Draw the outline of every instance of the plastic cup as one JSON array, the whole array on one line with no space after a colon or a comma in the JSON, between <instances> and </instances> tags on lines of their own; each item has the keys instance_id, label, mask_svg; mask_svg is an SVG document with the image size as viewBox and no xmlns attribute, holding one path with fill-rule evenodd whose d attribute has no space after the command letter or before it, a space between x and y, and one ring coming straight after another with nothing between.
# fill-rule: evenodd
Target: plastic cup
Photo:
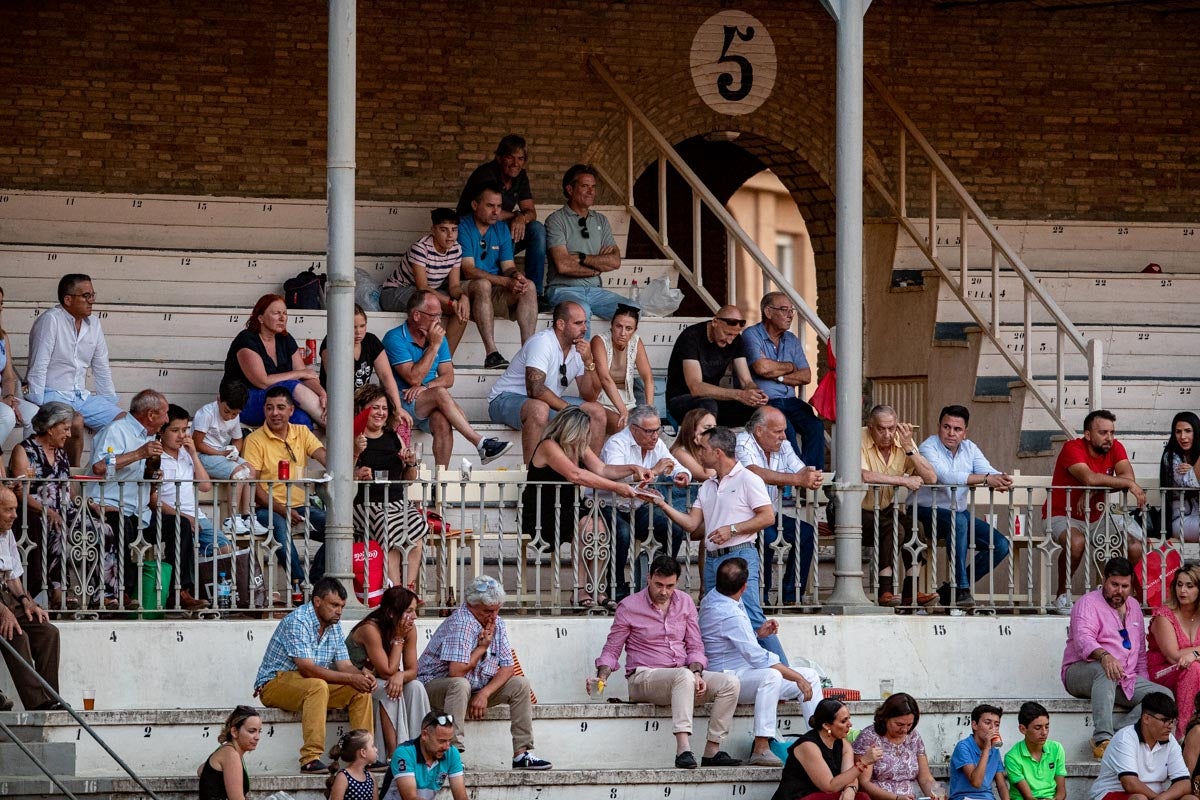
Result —
<instances>
[{"instance_id":1,"label":"plastic cup","mask_svg":"<svg viewBox=\"0 0 1200 800\"><path fill-rule=\"evenodd\" d=\"M389 474L387 470L373 470L373 480L377 483L383 483L387 482L389 478Z\"/></svg>"},{"instance_id":2,"label":"plastic cup","mask_svg":"<svg viewBox=\"0 0 1200 800\"><path fill-rule=\"evenodd\" d=\"M83 692L83 707L85 711L90 711L94 710L95 704L95 689L85 689Z\"/></svg>"},{"instance_id":3,"label":"plastic cup","mask_svg":"<svg viewBox=\"0 0 1200 800\"><path fill-rule=\"evenodd\" d=\"M879 684L880 686L880 694L881 698L886 699L893 693L894 687L894 679L881 679Z\"/></svg>"}]
</instances>

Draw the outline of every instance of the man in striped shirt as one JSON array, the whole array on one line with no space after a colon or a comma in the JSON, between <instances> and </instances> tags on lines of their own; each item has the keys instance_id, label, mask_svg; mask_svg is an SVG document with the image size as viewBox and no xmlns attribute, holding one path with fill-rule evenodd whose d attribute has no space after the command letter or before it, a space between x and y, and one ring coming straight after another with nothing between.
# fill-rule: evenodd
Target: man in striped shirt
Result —
<instances>
[{"instance_id":1,"label":"man in striped shirt","mask_svg":"<svg viewBox=\"0 0 1200 800\"><path fill-rule=\"evenodd\" d=\"M441 305L448 346L453 353L462 337L470 316L470 301L461 279L462 248L458 241L458 220L455 210L447 208L436 208L431 213L432 231L411 246L402 257L399 265L382 285L379 302L383 311L404 312L412 295L419 290L425 289L435 293Z\"/></svg>"}]
</instances>

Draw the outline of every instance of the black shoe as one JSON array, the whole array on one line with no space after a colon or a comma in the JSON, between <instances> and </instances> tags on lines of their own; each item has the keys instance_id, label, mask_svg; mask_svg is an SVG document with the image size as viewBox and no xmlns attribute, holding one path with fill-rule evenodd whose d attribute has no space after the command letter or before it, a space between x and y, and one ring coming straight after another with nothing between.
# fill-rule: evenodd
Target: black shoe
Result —
<instances>
[{"instance_id":1,"label":"black shoe","mask_svg":"<svg viewBox=\"0 0 1200 800\"><path fill-rule=\"evenodd\" d=\"M512 447L512 442L508 442L493 438L484 438L477 449L481 459L481 465L486 465L499 458L507 452Z\"/></svg>"},{"instance_id":2,"label":"black shoe","mask_svg":"<svg viewBox=\"0 0 1200 800\"><path fill-rule=\"evenodd\" d=\"M939 604L944 607L949 607L951 604L951 588L948 582L947 582L940 585L936 591Z\"/></svg>"},{"instance_id":3,"label":"black shoe","mask_svg":"<svg viewBox=\"0 0 1200 800\"><path fill-rule=\"evenodd\" d=\"M2 693L0 693L0 711L10 711L14 706L14 701Z\"/></svg>"},{"instance_id":4,"label":"black shoe","mask_svg":"<svg viewBox=\"0 0 1200 800\"><path fill-rule=\"evenodd\" d=\"M553 305L549 302L547 298L543 296L537 297L538 313L547 313L553 311Z\"/></svg>"},{"instance_id":5,"label":"black shoe","mask_svg":"<svg viewBox=\"0 0 1200 800\"><path fill-rule=\"evenodd\" d=\"M729 754L724 751L719 751L711 757L702 757L701 761L701 765L707 767L731 767L743 764L741 760L732 758Z\"/></svg>"},{"instance_id":6,"label":"black shoe","mask_svg":"<svg viewBox=\"0 0 1200 800\"><path fill-rule=\"evenodd\" d=\"M377 759L374 763L368 765L367 770L373 772L381 772L386 771L389 767L388 763Z\"/></svg>"},{"instance_id":7,"label":"black shoe","mask_svg":"<svg viewBox=\"0 0 1200 800\"><path fill-rule=\"evenodd\" d=\"M955 595L956 599L955 602L957 607L964 609L971 609L975 607L976 602L969 588L957 588Z\"/></svg>"},{"instance_id":8,"label":"black shoe","mask_svg":"<svg viewBox=\"0 0 1200 800\"><path fill-rule=\"evenodd\" d=\"M509 361L502 356L499 352L493 351L485 356L484 365L484 369L506 369L509 365Z\"/></svg>"},{"instance_id":9,"label":"black shoe","mask_svg":"<svg viewBox=\"0 0 1200 800\"><path fill-rule=\"evenodd\" d=\"M65 706L59 702L53 700L49 700L33 708L32 711L60 711L65 710ZM10 708L11 706L11 700L10 702Z\"/></svg>"},{"instance_id":10,"label":"black shoe","mask_svg":"<svg viewBox=\"0 0 1200 800\"><path fill-rule=\"evenodd\" d=\"M300 767L300 772L306 774L311 774L328 773L329 769L328 765L327 765L318 759L315 759Z\"/></svg>"},{"instance_id":11,"label":"black shoe","mask_svg":"<svg viewBox=\"0 0 1200 800\"><path fill-rule=\"evenodd\" d=\"M698 765L694 755L691 751L685 751L676 755L674 763L676 769L696 769Z\"/></svg>"}]
</instances>

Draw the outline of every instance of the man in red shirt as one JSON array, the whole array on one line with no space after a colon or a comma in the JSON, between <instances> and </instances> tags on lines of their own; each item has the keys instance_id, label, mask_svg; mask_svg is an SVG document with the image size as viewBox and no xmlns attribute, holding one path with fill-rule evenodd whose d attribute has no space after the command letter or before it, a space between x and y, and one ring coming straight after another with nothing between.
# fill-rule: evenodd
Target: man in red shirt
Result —
<instances>
[{"instance_id":1,"label":"man in red shirt","mask_svg":"<svg viewBox=\"0 0 1200 800\"><path fill-rule=\"evenodd\" d=\"M1146 494L1135 480L1134 471L1124 447L1115 437L1115 414L1106 410L1094 410L1085 417L1083 437L1066 442L1056 461L1049 498L1043 512L1055 541L1066 548L1066 533L1070 531L1070 569L1068 573L1066 558L1059 558L1054 612L1069 615L1072 605L1069 583L1083 557L1088 529L1102 520L1107 491L1128 491L1133 495L1139 507L1145 506ZM1130 539L1127 543L1127 559L1136 565L1142 556L1142 542Z\"/></svg>"}]
</instances>

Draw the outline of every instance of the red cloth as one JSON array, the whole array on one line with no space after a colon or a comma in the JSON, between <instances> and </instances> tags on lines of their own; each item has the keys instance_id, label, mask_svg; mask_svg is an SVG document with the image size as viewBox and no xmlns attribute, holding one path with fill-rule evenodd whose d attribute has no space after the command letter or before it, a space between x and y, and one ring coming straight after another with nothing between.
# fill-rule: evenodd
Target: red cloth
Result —
<instances>
[{"instance_id":1,"label":"red cloth","mask_svg":"<svg viewBox=\"0 0 1200 800\"><path fill-rule=\"evenodd\" d=\"M1055 463L1052 479L1052 487L1069 487L1084 486L1067 470L1075 464L1084 463L1094 472L1114 476L1116 463L1129 460L1127 453L1120 441L1115 441L1108 453L1098 457L1091 454L1083 437L1065 443ZM1049 516L1070 516L1077 519L1081 518L1075 508L1084 496L1082 489L1078 492L1064 489L1051 489ZM1090 504L1087 515L1087 522L1100 521L1107 492L1100 488L1093 489L1088 497ZM1068 502L1072 512L1068 515Z\"/></svg>"},{"instance_id":2,"label":"red cloth","mask_svg":"<svg viewBox=\"0 0 1200 800\"><path fill-rule=\"evenodd\" d=\"M809 400L810 405L819 416L832 422L836 422L836 358L831 341L827 350L829 369L821 379Z\"/></svg>"},{"instance_id":3,"label":"red cloth","mask_svg":"<svg viewBox=\"0 0 1200 800\"><path fill-rule=\"evenodd\" d=\"M384 589L384 576L385 556L380 544L372 540L368 551L362 542L354 542L352 551L354 592L359 601L374 607L379 605ZM369 590L364 592L364 574L366 567L365 562L369 562Z\"/></svg>"}]
</instances>

